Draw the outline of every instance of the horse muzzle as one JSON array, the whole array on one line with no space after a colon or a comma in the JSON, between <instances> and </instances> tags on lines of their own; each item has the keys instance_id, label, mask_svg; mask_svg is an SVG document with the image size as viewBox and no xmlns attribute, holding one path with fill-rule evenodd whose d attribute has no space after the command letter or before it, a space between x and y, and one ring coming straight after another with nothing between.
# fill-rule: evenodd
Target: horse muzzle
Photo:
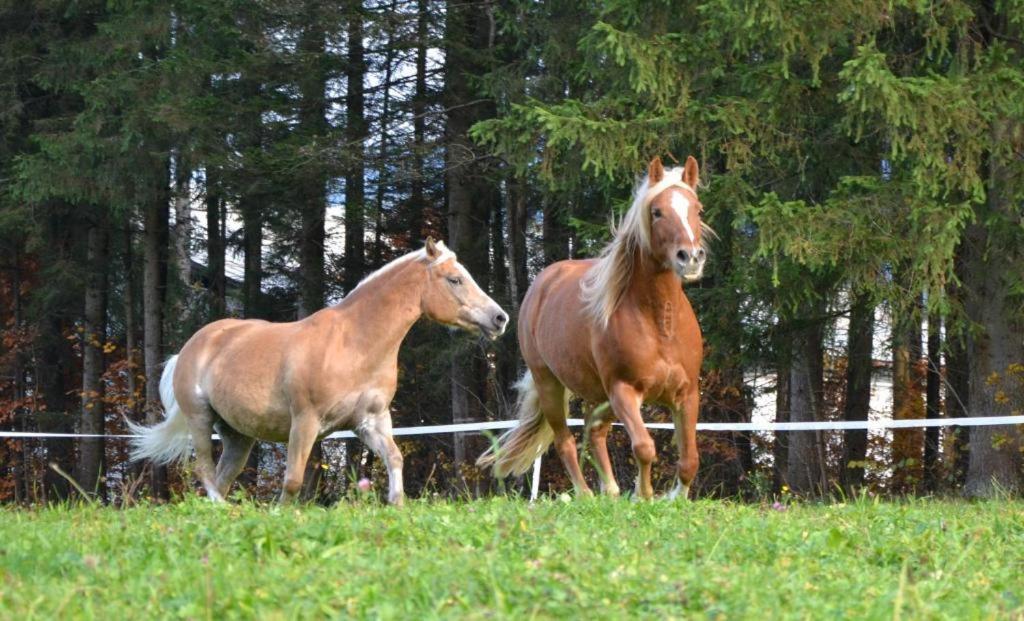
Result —
<instances>
[{"instance_id":1,"label":"horse muzzle","mask_svg":"<svg viewBox=\"0 0 1024 621\"><path fill-rule=\"evenodd\" d=\"M702 278L704 266L706 261L706 251L699 247L691 251L684 249L678 250L673 262L673 268L677 276L684 282L696 282Z\"/></svg>"},{"instance_id":2,"label":"horse muzzle","mask_svg":"<svg viewBox=\"0 0 1024 621\"><path fill-rule=\"evenodd\" d=\"M460 326L472 332L477 332L491 340L495 340L504 334L508 324L509 318L508 314L495 304L487 309L475 310L459 322Z\"/></svg>"}]
</instances>

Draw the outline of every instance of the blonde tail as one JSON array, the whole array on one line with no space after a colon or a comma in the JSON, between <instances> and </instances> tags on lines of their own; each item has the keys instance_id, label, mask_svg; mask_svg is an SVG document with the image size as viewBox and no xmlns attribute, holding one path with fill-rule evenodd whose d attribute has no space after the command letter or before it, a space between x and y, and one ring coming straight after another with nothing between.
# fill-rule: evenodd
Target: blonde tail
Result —
<instances>
[{"instance_id":1,"label":"blonde tail","mask_svg":"<svg viewBox=\"0 0 1024 621\"><path fill-rule=\"evenodd\" d=\"M518 395L516 407L519 425L511 429L499 438L498 445L485 452L477 461L479 467L492 467L494 476L500 478L513 474L518 475L525 473L537 458L544 453L552 442L554 434L541 412L538 393L531 374L528 370L516 384Z\"/></svg>"},{"instance_id":2,"label":"blonde tail","mask_svg":"<svg viewBox=\"0 0 1024 621\"><path fill-rule=\"evenodd\" d=\"M165 420L152 427L148 427L128 421L128 426L132 434L140 437L132 438L131 460L136 461L146 459L161 465L177 461L183 461L189 457L191 452L191 439L187 422L178 405L173 393L173 376L178 358L176 354L167 361L161 376L159 391L162 404L165 411Z\"/></svg>"}]
</instances>

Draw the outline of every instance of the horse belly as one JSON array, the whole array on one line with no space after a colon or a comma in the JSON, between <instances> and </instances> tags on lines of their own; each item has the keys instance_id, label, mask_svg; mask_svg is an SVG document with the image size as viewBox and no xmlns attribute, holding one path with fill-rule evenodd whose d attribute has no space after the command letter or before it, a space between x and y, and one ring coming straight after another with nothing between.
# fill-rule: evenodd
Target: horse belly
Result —
<instances>
[{"instance_id":1,"label":"horse belly","mask_svg":"<svg viewBox=\"0 0 1024 621\"><path fill-rule=\"evenodd\" d=\"M216 412L220 418L235 430L247 436L269 441L286 442L290 433L291 417L289 410L276 408L264 409L255 409L246 407L235 402L225 404L218 408L216 401L211 401L211 406Z\"/></svg>"},{"instance_id":2,"label":"horse belly","mask_svg":"<svg viewBox=\"0 0 1024 621\"><path fill-rule=\"evenodd\" d=\"M287 441L291 426L291 414L289 404L275 381L254 369L236 368L234 373L219 372L214 368L208 377L211 381L206 381L207 399L212 409L231 427L244 435L270 441Z\"/></svg>"}]
</instances>

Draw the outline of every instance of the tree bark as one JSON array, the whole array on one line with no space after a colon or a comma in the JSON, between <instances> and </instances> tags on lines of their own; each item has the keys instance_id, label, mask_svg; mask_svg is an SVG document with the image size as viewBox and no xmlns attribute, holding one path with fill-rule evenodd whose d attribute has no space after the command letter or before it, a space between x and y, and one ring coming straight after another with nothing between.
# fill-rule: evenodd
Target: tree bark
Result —
<instances>
[{"instance_id":1,"label":"tree bark","mask_svg":"<svg viewBox=\"0 0 1024 621\"><path fill-rule=\"evenodd\" d=\"M472 5L454 0L446 2L446 107L449 111L446 126L446 191L448 207L449 245L458 255L461 262L486 291L489 287L488 215L492 204L501 198L469 135L469 129L480 120L495 116L494 102L479 102L479 96L469 81L468 75L483 75L489 66L488 55L493 43L492 3ZM467 351L455 351L451 360L451 393L453 422L477 421L482 418L486 376L486 361L480 358L477 347ZM455 437L455 461L459 465L468 459L466 439L462 433Z\"/></svg>"},{"instance_id":2,"label":"tree bark","mask_svg":"<svg viewBox=\"0 0 1024 621\"><path fill-rule=\"evenodd\" d=\"M789 422L791 410L790 401L791 391L790 387L791 373L790 369L791 365L789 347L788 345L779 348L777 353L776 378L775 422ZM787 482L789 444L792 432L784 431L776 431L772 448L773 458L773 482L775 490L780 490Z\"/></svg>"},{"instance_id":3,"label":"tree bark","mask_svg":"<svg viewBox=\"0 0 1024 621\"><path fill-rule=\"evenodd\" d=\"M347 91L346 98L346 144L350 159L346 167L345 184L345 238L344 283L346 292L351 291L365 275L365 160L365 142L368 132L364 112L364 80L367 67L364 48L363 5L361 0L350 0L347 31L348 49L346 76Z\"/></svg>"},{"instance_id":4,"label":"tree bark","mask_svg":"<svg viewBox=\"0 0 1024 621\"><path fill-rule=\"evenodd\" d=\"M383 90L380 120L380 138L379 155L380 161L377 174L374 237L374 250L373 269L378 269L384 264L384 245L383 238L385 222L385 196L386 180L390 178L388 153L389 143L389 130L392 77L395 50L390 34L387 40L384 64L384 77L382 85ZM391 12L396 11L396 3L392 1Z\"/></svg>"},{"instance_id":5,"label":"tree bark","mask_svg":"<svg viewBox=\"0 0 1024 621\"><path fill-rule=\"evenodd\" d=\"M872 352L873 348L874 306L867 295L860 295L855 298L851 308L848 339L844 420L849 421L867 421L870 409L871 383L873 364ZM867 430L845 430L844 435L843 455L841 475L844 489L849 493L855 493L864 483L865 469L863 464L867 456Z\"/></svg>"},{"instance_id":6,"label":"tree bark","mask_svg":"<svg viewBox=\"0 0 1024 621\"><path fill-rule=\"evenodd\" d=\"M525 180L515 175L508 181L508 188L509 198L508 202L509 222L509 262L511 267L510 294L517 316L520 303L528 288L529 284L527 258L526 228L528 224L527 199L527 185Z\"/></svg>"},{"instance_id":7,"label":"tree bark","mask_svg":"<svg viewBox=\"0 0 1024 621\"><path fill-rule=\"evenodd\" d=\"M818 318L821 314L819 307L807 308L809 319L805 325L799 327L794 335L790 369L789 392L790 420L794 422L821 420L821 410L823 378L823 322ZM788 451L787 482L795 493L815 495L825 493L827 484L824 476L823 447L820 431L797 431L790 434Z\"/></svg>"},{"instance_id":8,"label":"tree bark","mask_svg":"<svg viewBox=\"0 0 1024 621\"><path fill-rule=\"evenodd\" d=\"M71 403L68 397L73 388L73 370L76 365L73 352L66 337L72 320L67 315L67 291L50 291L42 298L40 320L35 341L36 357L35 377L38 390L41 394L44 411L35 413L40 432L71 433L75 416L71 413ZM75 227L67 225L73 217L73 207L60 202L49 205L44 226L44 250L41 254L41 270L59 271L68 269L73 260L73 240L71 234ZM56 438L46 440L47 464L55 465L70 476L74 463L74 445L70 438ZM62 500L69 496L70 486L65 477L51 468L47 468L44 478L44 492L46 500Z\"/></svg>"},{"instance_id":9,"label":"tree bark","mask_svg":"<svg viewBox=\"0 0 1024 621\"><path fill-rule=\"evenodd\" d=\"M940 319L938 315L933 313L929 316L928 324L926 383L926 419L939 419L941 414L941 338ZM927 427L925 431L923 465L924 488L926 492L933 492L937 490L939 481L939 457L941 453L940 438L940 429L936 427Z\"/></svg>"},{"instance_id":10,"label":"tree bark","mask_svg":"<svg viewBox=\"0 0 1024 621\"><path fill-rule=\"evenodd\" d=\"M109 245L108 220L106 214L100 214L87 231L86 284L84 307L82 343L82 385L79 433L90 435L102 435L105 430L104 388L101 379L104 368L104 348L107 338L106 334L108 249ZM103 437L81 438L76 468L75 479L86 492L97 492L100 497L105 497L105 484L101 484L105 465L105 443Z\"/></svg>"},{"instance_id":11,"label":"tree bark","mask_svg":"<svg viewBox=\"0 0 1024 621\"><path fill-rule=\"evenodd\" d=\"M264 311L262 307L262 290L263 268L262 254L263 236L263 220L259 201L256 195L242 196L240 203L243 231L244 266L243 271L243 317L248 318L264 318Z\"/></svg>"},{"instance_id":12,"label":"tree bark","mask_svg":"<svg viewBox=\"0 0 1024 621\"><path fill-rule=\"evenodd\" d=\"M324 267L325 263L326 171L318 157L308 166L302 182L300 209L301 215L301 237L299 241L299 301L297 314L300 319L322 309L325 299ZM316 145L325 143L329 133L326 115L326 100L325 33L315 7L317 3L306 3L306 24L299 42L303 73L299 81L301 99L299 105L299 131L307 142ZM349 223L346 218L346 232Z\"/></svg>"},{"instance_id":13,"label":"tree bark","mask_svg":"<svg viewBox=\"0 0 1024 621\"><path fill-rule=\"evenodd\" d=\"M548 197L543 202L543 227L542 225L544 260L546 265L569 258L569 237L566 213L567 205L558 205L555 199Z\"/></svg>"},{"instance_id":14,"label":"tree bark","mask_svg":"<svg viewBox=\"0 0 1024 621\"><path fill-rule=\"evenodd\" d=\"M409 202L408 217L410 238L408 243L413 247L426 237L425 214L428 207L425 194L425 174L427 91L426 66L429 30L428 25L429 16L427 0L417 0L417 32L415 64L416 68L415 89L412 102L413 126L412 171L411 194Z\"/></svg>"},{"instance_id":15,"label":"tree bark","mask_svg":"<svg viewBox=\"0 0 1024 621\"><path fill-rule=\"evenodd\" d=\"M950 418L963 418L968 416L967 405L969 401L969 362L964 335L947 335L945 400L944 400L946 416ZM968 468L970 432L970 427L952 427L952 452L951 475L953 484L960 489L965 485Z\"/></svg>"},{"instance_id":16,"label":"tree bark","mask_svg":"<svg viewBox=\"0 0 1024 621\"><path fill-rule=\"evenodd\" d=\"M167 264L166 266L169 209L165 191L159 191L144 207L143 337L144 363L146 380L145 391L146 399L145 403L146 423L152 427L164 418L159 395L159 386L163 353L163 338L164 304ZM166 467L153 465L150 483L154 497L164 500L168 498Z\"/></svg>"},{"instance_id":17,"label":"tree bark","mask_svg":"<svg viewBox=\"0 0 1024 621\"><path fill-rule=\"evenodd\" d=\"M206 216L207 240L206 239L208 284L210 300L208 321L213 321L226 316L225 241L222 228L225 213L219 171L213 165L207 165L205 182L206 186L205 204L207 212Z\"/></svg>"},{"instance_id":18,"label":"tree bark","mask_svg":"<svg viewBox=\"0 0 1024 621\"><path fill-rule=\"evenodd\" d=\"M11 288L12 300L13 329L20 335L25 328L24 305L22 294L24 256L23 251L24 239L19 236L14 239L12 256L13 264ZM11 426L14 430L27 431L27 407L22 401L28 394L28 386L26 379L29 361L23 343L19 343L15 352L13 368L14 376L14 399L23 404L18 408ZM23 439L11 443L12 460L11 467L14 486L13 492L15 502L20 504L28 501L30 487L27 475L28 451L27 444Z\"/></svg>"},{"instance_id":19,"label":"tree bark","mask_svg":"<svg viewBox=\"0 0 1024 621\"><path fill-rule=\"evenodd\" d=\"M893 323L893 364L892 368L893 400L893 418L897 420L923 419L925 413L919 369L921 354L921 320L916 308L895 317ZM922 480L922 470L924 434L921 428L893 429L891 464L893 471L891 490L897 493L913 493Z\"/></svg>"},{"instance_id":20,"label":"tree bark","mask_svg":"<svg viewBox=\"0 0 1024 621\"><path fill-rule=\"evenodd\" d=\"M137 381L139 373L137 335L137 314L136 309L138 297L135 275L134 244L134 237L132 217L128 217L122 230L124 247L122 258L122 268L125 280L123 298L124 308L125 356L127 363L126 373L127 377L126 383L130 399L129 409L130 409L129 419L134 422L145 422L141 414L145 400ZM143 464L132 463L132 476L141 477L143 469Z\"/></svg>"},{"instance_id":21,"label":"tree bark","mask_svg":"<svg viewBox=\"0 0 1024 621\"><path fill-rule=\"evenodd\" d=\"M182 293L178 304L183 308L187 307L188 295L191 284L191 252L190 248L192 232L191 199L191 170L188 163L178 149L175 153L174 163L175 167L173 197L175 222L173 237L176 271Z\"/></svg>"},{"instance_id":22,"label":"tree bark","mask_svg":"<svg viewBox=\"0 0 1024 621\"><path fill-rule=\"evenodd\" d=\"M1014 269L1023 260L1019 229L1012 234L1014 223L1019 223L1018 207L1009 188L1013 188L1010 166L991 157L988 167L988 196L976 221L968 226L965 236L966 248L966 310L968 317L978 328L968 334L969 375L968 406L971 416L991 416L1010 415L1024 408L1024 331L1024 321L1016 301L1010 297L1011 283L1018 282L1021 274ZM1022 490L1021 434L1017 426L980 426L971 428L970 453L965 492L969 497L991 497L1003 491L1013 493ZM1000 144L1019 134L1009 121L997 121L992 132L992 144Z\"/></svg>"}]
</instances>

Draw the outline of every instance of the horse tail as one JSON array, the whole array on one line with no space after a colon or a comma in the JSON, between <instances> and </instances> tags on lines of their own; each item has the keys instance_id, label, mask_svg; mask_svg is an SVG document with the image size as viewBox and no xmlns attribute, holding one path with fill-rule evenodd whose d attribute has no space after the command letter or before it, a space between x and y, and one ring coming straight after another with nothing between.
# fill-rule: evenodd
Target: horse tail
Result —
<instances>
[{"instance_id":1,"label":"horse tail","mask_svg":"<svg viewBox=\"0 0 1024 621\"><path fill-rule=\"evenodd\" d=\"M516 385L518 393L516 408L519 424L501 436L496 445L483 454L477 461L479 467L492 467L495 478L502 478L511 474L520 475L527 471L536 459L544 453L552 442L554 435L552 429L541 412L538 392L530 370L526 372Z\"/></svg>"},{"instance_id":2,"label":"horse tail","mask_svg":"<svg viewBox=\"0 0 1024 621\"><path fill-rule=\"evenodd\" d=\"M128 421L128 426L132 434L139 436L131 439L131 460L135 461L147 459L161 466L176 461L183 461L188 458L191 452L191 439L186 419L175 398L173 388L173 376L178 358L177 354L168 360L162 373L159 386L160 397L165 413L165 419L151 428Z\"/></svg>"}]
</instances>

